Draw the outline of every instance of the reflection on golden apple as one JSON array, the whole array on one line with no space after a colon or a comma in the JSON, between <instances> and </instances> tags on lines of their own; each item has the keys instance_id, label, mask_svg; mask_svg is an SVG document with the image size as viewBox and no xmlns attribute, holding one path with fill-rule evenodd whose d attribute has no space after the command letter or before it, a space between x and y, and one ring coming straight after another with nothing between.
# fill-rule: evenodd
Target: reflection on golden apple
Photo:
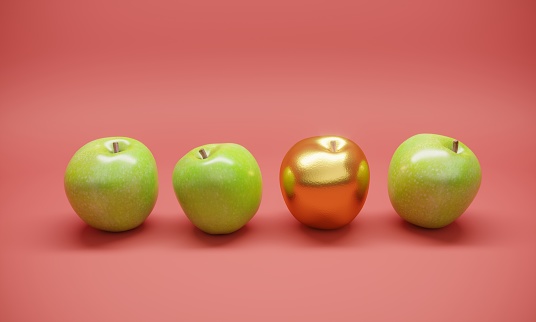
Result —
<instances>
[{"instance_id":1,"label":"reflection on golden apple","mask_svg":"<svg viewBox=\"0 0 536 322\"><path fill-rule=\"evenodd\" d=\"M362 208L366 199L369 185L369 168L365 155L358 145L348 139L335 136L307 138L297 143L288 151L283 160L280 171L280 185L283 197L289 210L296 219L307 226L320 229L333 229L341 227L349 223L355 218Z\"/></svg>"}]
</instances>

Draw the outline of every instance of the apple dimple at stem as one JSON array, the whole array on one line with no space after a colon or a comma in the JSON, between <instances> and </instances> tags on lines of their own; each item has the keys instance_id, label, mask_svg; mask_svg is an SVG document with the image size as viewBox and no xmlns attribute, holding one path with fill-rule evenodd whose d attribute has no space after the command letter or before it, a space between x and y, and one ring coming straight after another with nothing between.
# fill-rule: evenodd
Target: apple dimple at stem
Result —
<instances>
[{"instance_id":1,"label":"apple dimple at stem","mask_svg":"<svg viewBox=\"0 0 536 322\"><path fill-rule=\"evenodd\" d=\"M202 159L204 159L208 158L208 156L205 150L205 148L204 150L203 148L199 150L200 156L201 154Z\"/></svg>"},{"instance_id":2,"label":"apple dimple at stem","mask_svg":"<svg viewBox=\"0 0 536 322\"><path fill-rule=\"evenodd\" d=\"M337 142L335 140L331 140L333 141L330 141L330 151L333 152L337 152Z\"/></svg>"},{"instance_id":3,"label":"apple dimple at stem","mask_svg":"<svg viewBox=\"0 0 536 322\"><path fill-rule=\"evenodd\" d=\"M118 153L119 151L119 143L116 141L115 141L111 144L113 144L113 153Z\"/></svg>"},{"instance_id":4,"label":"apple dimple at stem","mask_svg":"<svg viewBox=\"0 0 536 322\"><path fill-rule=\"evenodd\" d=\"M452 149L454 153L457 153L458 151L458 147L459 141L457 140L453 140L453 147Z\"/></svg>"}]
</instances>

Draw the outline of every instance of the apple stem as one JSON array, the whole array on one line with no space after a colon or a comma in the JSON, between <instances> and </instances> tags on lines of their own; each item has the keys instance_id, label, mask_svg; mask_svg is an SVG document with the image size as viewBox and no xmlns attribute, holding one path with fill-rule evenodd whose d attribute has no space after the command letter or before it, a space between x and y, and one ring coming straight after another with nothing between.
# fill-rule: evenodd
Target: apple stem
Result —
<instances>
[{"instance_id":1,"label":"apple stem","mask_svg":"<svg viewBox=\"0 0 536 322\"><path fill-rule=\"evenodd\" d=\"M453 148L452 148L455 153L459 152L458 151L458 147L459 141L457 140L453 140Z\"/></svg>"},{"instance_id":2,"label":"apple stem","mask_svg":"<svg viewBox=\"0 0 536 322\"><path fill-rule=\"evenodd\" d=\"M118 153L119 151L119 143L117 142L113 142L113 151L114 153Z\"/></svg>"},{"instance_id":3,"label":"apple stem","mask_svg":"<svg viewBox=\"0 0 536 322\"><path fill-rule=\"evenodd\" d=\"M337 142L335 140L331 140L333 141L330 141L330 151L332 152L336 152L337 150Z\"/></svg>"},{"instance_id":4,"label":"apple stem","mask_svg":"<svg viewBox=\"0 0 536 322\"><path fill-rule=\"evenodd\" d=\"M205 150L205 148L204 150L203 148L199 150L199 152L203 159L209 158L208 157L208 156Z\"/></svg>"}]
</instances>

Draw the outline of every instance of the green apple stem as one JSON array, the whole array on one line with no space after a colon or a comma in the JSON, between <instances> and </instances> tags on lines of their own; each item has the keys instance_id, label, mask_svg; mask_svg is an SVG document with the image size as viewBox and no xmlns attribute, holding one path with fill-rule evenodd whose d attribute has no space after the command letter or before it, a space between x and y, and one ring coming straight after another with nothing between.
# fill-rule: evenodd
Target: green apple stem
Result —
<instances>
[{"instance_id":1,"label":"green apple stem","mask_svg":"<svg viewBox=\"0 0 536 322\"><path fill-rule=\"evenodd\" d=\"M336 152L337 150L337 142L335 140L331 140L333 141L330 141L330 151L332 152Z\"/></svg>"},{"instance_id":2,"label":"green apple stem","mask_svg":"<svg viewBox=\"0 0 536 322\"><path fill-rule=\"evenodd\" d=\"M113 142L113 151L114 153L118 153L119 151L119 143L117 142Z\"/></svg>"},{"instance_id":3,"label":"green apple stem","mask_svg":"<svg viewBox=\"0 0 536 322\"><path fill-rule=\"evenodd\" d=\"M208 156L205 150L205 148L204 150L203 148L199 150L199 152L203 159L209 158L208 157Z\"/></svg>"},{"instance_id":4,"label":"green apple stem","mask_svg":"<svg viewBox=\"0 0 536 322\"><path fill-rule=\"evenodd\" d=\"M456 153L458 152L458 147L459 141L457 140L453 140L453 146L452 150Z\"/></svg>"}]
</instances>

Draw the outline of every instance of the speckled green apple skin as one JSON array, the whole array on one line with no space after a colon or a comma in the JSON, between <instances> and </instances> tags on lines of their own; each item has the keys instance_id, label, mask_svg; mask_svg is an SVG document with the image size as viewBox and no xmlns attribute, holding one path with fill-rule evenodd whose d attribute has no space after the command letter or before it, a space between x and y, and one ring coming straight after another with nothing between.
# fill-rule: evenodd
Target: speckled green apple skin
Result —
<instances>
[{"instance_id":1,"label":"speckled green apple skin","mask_svg":"<svg viewBox=\"0 0 536 322\"><path fill-rule=\"evenodd\" d=\"M65 172L64 185L67 197L73 209L84 222L93 227L104 231L117 232L133 229L143 223L153 209L157 199L158 191L158 179L156 162L151 152L145 145L138 141L127 137L110 137L95 140L86 144L76 152L70 161ZM119 153L113 153L113 141L119 142Z\"/></svg>"},{"instance_id":2,"label":"speckled green apple skin","mask_svg":"<svg viewBox=\"0 0 536 322\"><path fill-rule=\"evenodd\" d=\"M251 220L259 208L262 195L262 179L261 172L256 160L248 150L240 145L232 143L223 143L204 145L193 149L178 161L173 172L173 185L176 196L185 214L196 227L209 234L227 234L238 230ZM204 160L199 152L203 148L209 156Z\"/></svg>"},{"instance_id":3,"label":"speckled green apple skin","mask_svg":"<svg viewBox=\"0 0 536 322\"><path fill-rule=\"evenodd\" d=\"M388 178L388 191L390 200L396 212L405 220L415 225L427 228L440 228L450 224L465 212L477 194L481 181L481 168L477 157L467 146L460 142L457 154L452 150L453 138L435 134L418 134L408 139L399 146L393 156L389 167Z\"/></svg>"}]
</instances>

